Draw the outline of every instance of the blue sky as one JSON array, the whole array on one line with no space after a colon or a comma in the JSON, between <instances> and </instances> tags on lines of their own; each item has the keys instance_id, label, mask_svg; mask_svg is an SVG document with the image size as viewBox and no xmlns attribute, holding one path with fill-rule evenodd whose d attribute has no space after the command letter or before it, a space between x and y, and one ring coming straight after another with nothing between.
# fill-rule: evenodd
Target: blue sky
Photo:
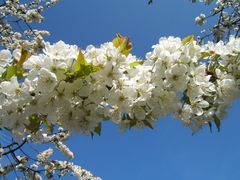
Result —
<instances>
[{"instance_id":1,"label":"blue sky","mask_svg":"<svg viewBox=\"0 0 240 180\"><path fill-rule=\"evenodd\" d=\"M75 154L74 162L80 165L106 180L220 180L240 180L240 173L239 169L240 165L240 122L238 118L238 110L240 103L236 101L230 110L227 118L222 123L220 134L214 127L213 134L210 133L207 126L192 137L191 130L190 130L181 125L179 121L169 117L159 120L154 130L149 129L128 131L124 133L120 133L115 125L108 123L104 124L101 137L96 136L92 139L79 134L74 134L72 138L67 142ZM187 0L155 0L151 6L147 6L147 0L70 0L72 1L62 0L59 4L49 10L45 14L45 21L41 27L50 31L52 35L47 39L51 42L62 40L70 44L76 44L84 49L87 45L92 44L97 46L106 41L110 41L117 32L130 37L134 45L133 54L143 58L147 52L151 50L151 46L157 43L159 38L163 36L175 36L184 37L191 34L199 34L200 30L194 23L194 19L201 12L206 11L210 8L202 4L192 4ZM69 176L64 179L74 179Z\"/></svg>"}]
</instances>

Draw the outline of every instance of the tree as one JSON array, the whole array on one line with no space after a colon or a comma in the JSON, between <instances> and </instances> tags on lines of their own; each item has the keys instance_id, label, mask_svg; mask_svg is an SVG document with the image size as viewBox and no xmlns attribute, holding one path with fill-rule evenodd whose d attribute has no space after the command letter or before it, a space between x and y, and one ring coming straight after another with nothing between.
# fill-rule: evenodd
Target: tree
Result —
<instances>
[{"instance_id":1,"label":"tree","mask_svg":"<svg viewBox=\"0 0 240 180\"><path fill-rule=\"evenodd\" d=\"M158 44L153 47L153 51L147 54L145 60L141 60L131 54L132 45L129 39L119 34L110 42L102 44L99 48L89 45L85 51L81 50L76 46L69 45L61 41L52 45L37 36L31 28L33 39L10 38L14 32L5 33L6 25L10 23L19 23L18 19L13 22L8 20L8 16L3 15L4 22L3 31L7 39L3 38L2 45L8 48L1 50L1 119L0 126L4 132L9 131L15 138L11 144L2 145L1 155L6 161L9 157L9 163L1 168L1 175L6 176L13 171L19 171L31 179L41 179L40 175L45 173L46 177L51 178L56 170L62 176L69 171L81 179L87 178L94 179L91 173L67 161L61 161L49 159L53 152L51 148L44 151L34 158L23 152L21 148L28 142L41 143L52 143L70 159L73 158L73 154L63 142L68 138L70 132L80 132L87 135L101 134L102 121L111 120L123 129L148 127L153 128L156 120L168 114L172 114L179 119L194 132L206 124L211 127L214 122L219 130L220 123L224 116L227 108L239 95L239 72L238 68L239 58L239 38L229 37L228 42L208 43L203 45L198 41L194 40L194 36L189 36L183 39L171 37L167 38L161 38ZM20 11L20 21L27 22L38 21L43 18L37 11L31 10L34 14ZM8 12L13 10L7 8L19 6L19 1L4 1L2 7ZM18 152L24 155L18 157ZM34 1L36 7L38 2Z\"/></svg>"}]
</instances>

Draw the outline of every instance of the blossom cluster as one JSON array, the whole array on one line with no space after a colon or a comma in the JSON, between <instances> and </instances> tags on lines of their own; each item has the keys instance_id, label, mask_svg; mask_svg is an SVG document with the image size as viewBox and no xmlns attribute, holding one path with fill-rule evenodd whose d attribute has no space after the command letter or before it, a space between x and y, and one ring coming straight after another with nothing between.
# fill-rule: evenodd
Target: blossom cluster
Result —
<instances>
[{"instance_id":1,"label":"blossom cluster","mask_svg":"<svg viewBox=\"0 0 240 180\"><path fill-rule=\"evenodd\" d=\"M40 166L44 166L44 169L46 177L50 179L53 178L53 177L56 172L54 171L59 171L58 176L60 177L64 176L69 172L71 171L72 173L71 174L76 177L80 180L90 179L93 180L101 180L101 178L93 176L90 172L84 169L83 168L72 163L67 161L51 160L50 159L50 155L51 157L53 153L53 149L51 148L39 153L37 157L38 159L38 161L34 164L31 165L31 168L37 171L38 170ZM38 173L39 179L42 179L40 175Z\"/></svg>"},{"instance_id":2,"label":"blossom cluster","mask_svg":"<svg viewBox=\"0 0 240 180\"><path fill-rule=\"evenodd\" d=\"M153 46L153 50L146 54L146 60L141 60L129 53L132 47L130 41L119 35L111 42L107 42L98 47L90 45L84 51L79 49L76 45L69 45L61 41L54 44L46 43L42 53L30 55L26 49L17 49L12 52L5 50L0 51L1 80L0 87L0 127L10 129L17 138L30 133L39 133L43 124L49 129L56 124L72 132L77 132L89 135L95 133L100 134L102 121L110 120L119 125L121 129L136 127L137 128L148 127L153 128L155 121L167 115L173 115L195 131L205 125L214 121L219 129L220 120L225 117L226 110L239 95L240 76L240 39L232 37L227 44L220 42L216 44L210 42L201 46L190 36L182 40L174 37L166 37L160 38L159 43ZM73 156L64 145L57 144L69 158Z\"/></svg>"},{"instance_id":3,"label":"blossom cluster","mask_svg":"<svg viewBox=\"0 0 240 180\"><path fill-rule=\"evenodd\" d=\"M201 26L205 24L209 18L214 17L218 19L214 25L210 25L212 26L207 32L205 29L201 32L206 33L201 39L203 39L206 37L213 36L214 41L217 42L224 39L228 39L230 35L234 35L239 38L240 24L240 19L239 14L240 8L240 4L239 0L219 0L215 1L211 0L190 0L194 3L198 1L203 2L207 5L211 5L209 4L215 3L214 7L206 17L206 15L202 13L198 16L195 18L195 22L199 25Z\"/></svg>"},{"instance_id":4,"label":"blossom cluster","mask_svg":"<svg viewBox=\"0 0 240 180\"><path fill-rule=\"evenodd\" d=\"M41 180L46 178L49 179L53 179L58 176L58 177L62 177L67 175L75 176L77 179L82 180L88 179L89 180L101 180L101 178L95 176L91 173L85 169L69 161L70 158L73 158L73 153L69 149L63 142L69 137L69 132L60 128L53 133L42 132L44 131L42 129L36 133L32 133L20 144L13 142L4 146L1 142L0 149L0 177L5 177L14 172L18 172L22 173L24 178L27 179ZM40 152L35 150L38 153L34 153L35 158L31 152L31 155L26 153L22 146L27 143L32 142L37 143L41 144L51 142L55 144L57 149L58 149L69 159L64 161L58 160L53 159L54 150L52 147ZM22 179L19 175L15 179ZM8 159L10 163L6 163ZM10 159L12 155L14 158ZM31 146L27 147L31 149ZM9 158L9 153L11 155Z\"/></svg>"},{"instance_id":5,"label":"blossom cluster","mask_svg":"<svg viewBox=\"0 0 240 180\"><path fill-rule=\"evenodd\" d=\"M1 0L0 5L0 45L8 48L13 49L22 45L29 47L32 47L35 51L42 46L43 35L49 35L49 31L39 30L33 29L30 24L34 22L41 23L44 19L43 14L42 16L44 10L56 4L60 0L45 0L47 1L35 0L22 1L16 0Z\"/></svg>"}]
</instances>

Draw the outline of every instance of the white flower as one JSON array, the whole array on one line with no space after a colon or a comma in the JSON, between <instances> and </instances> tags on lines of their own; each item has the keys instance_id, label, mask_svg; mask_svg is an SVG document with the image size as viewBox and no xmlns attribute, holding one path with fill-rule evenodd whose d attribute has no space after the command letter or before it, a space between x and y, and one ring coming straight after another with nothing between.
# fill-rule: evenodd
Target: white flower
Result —
<instances>
[{"instance_id":1,"label":"white flower","mask_svg":"<svg viewBox=\"0 0 240 180\"><path fill-rule=\"evenodd\" d=\"M20 92L20 87L16 76L13 76L10 81L4 81L0 84L1 90L3 93L9 96L13 96Z\"/></svg>"},{"instance_id":2,"label":"white flower","mask_svg":"<svg viewBox=\"0 0 240 180\"><path fill-rule=\"evenodd\" d=\"M49 158L51 155L52 157L53 151L53 149L51 148L48 149L38 154L37 157L38 161L42 162L42 163L46 162Z\"/></svg>"},{"instance_id":3,"label":"white flower","mask_svg":"<svg viewBox=\"0 0 240 180\"><path fill-rule=\"evenodd\" d=\"M15 60L16 59L18 62L20 60L21 54L21 49L16 49L12 52L14 53L12 54Z\"/></svg>"},{"instance_id":4,"label":"white flower","mask_svg":"<svg viewBox=\"0 0 240 180\"><path fill-rule=\"evenodd\" d=\"M230 52L239 53L240 53L240 38L235 38L234 36L230 36L229 40L226 46L226 47Z\"/></svg>"},{"instance_id":5,"label":"white flower","mask_svg":"<svg viewBox=\"0 0 240 180\"><path fill-rule=\"evenodd\" d=\"M180 110L178 115L177 113L178 118L180 118L180 119L184 124L189 125L191 122L192 114L192 110L191 105L187 104L185 104L181 110Z\"/></svg>"},{"instance_id":6,"label":"white flower","mask_svg":"<svg viewBox=\"0 0 240 180\"><path fill-rule=\"evenodd\" d=\"M201 116L204 112L204 110L202 109L207 108L209 107L209 103L205 100L204 100L201 98L196 98L195 100L191 101L192 109L193 113L197 115L197 116Z\"/></svg>"},{"instance_id":7,"label":"white flower","mask_svg":"<svg viewBox=\"0 0 240 180\"><path fill-rule=\"evenodd\" d=\"M157 48L168 51L171 53L173 53L177 51L182 45L181 43L181 39L180 38L176 38L171 36L167 38L166 37L160 38L159 43L159 45L153 46L153 48Z\"/></svg>"},{"instance_id":8,"label":"white flower","mask_svg":"<svg viewBox=\"0 0 240 180\"><path fill-rule=\"evenodd\" d=\"M186 92L187 96L191 99L194 99L199 97L203 95L204 93L204 92L201 87L202 86L193 85L189 85L187 89L187 94Z\"/></svg>"},{"instance_id":9,"label":"white flower","mask_svg":"<svg viewBox=\"0 0 240 180\"><path fill-rule=\"evenodd\" d=\"M31 23L33 21L37 22L41 22L43 19L43 15L42 17L36 9L31 9L27 11L26 14L26 21Z\"/></svg>"},{"instance_id":10,"label":"white flower","mask_svg":"<svg viewBox=\"0 0 240 180\"><path fill-rule=\"evenodd\" d=\"M42 92L40 93L45 93L49 92L50 93L55 87L57 83L57 76L53 73L48 70L49 69L42 68L38 71L31 71L28 78L24 81L29 84L29 86L34 90Z\"/></svg>"},{"instance_id":11,"label":"white flower","mask_svg":"<svg viewBox=\"0 0 240 180\"><path fill-rule=\"evenodd\" d=\"M40 91L45 93L46 92L51 92L55 87L57 83L57 78L55 74L44 68L41 68L38 74L38 75L37 79L35 79L37 82L37 89Z\"/></svg>"},{"instance_id":12,"label":"white flower","mask_svg":"<svg viewBox=\"0 0 240 180\"><path fill-rule=\"evenodd\" d=\"M50 61L46 61L43 59L47 58L43 55L41 54L39 55L35 55L31 56L28 60L23 63L23 67L26 69L31 69L40 70L43 66L47 66L45 65Z\"/></svg>"},{"instance_id":13,"label":"white flower","mask_svg":"<svg viewBox=\"0 0 240 180\"><path fill-rule=\"evenodd\" d=\"M4 67L8 64L9 64L12 57L11 52L8 50L1 50L0 53L0 66Z\"/></svg>"},{"instance_id":14,"label":"white flower","mask_svg":"<svg viewBox=\"0 0 240 180\"><path fill-rule=\"evenodd\" d=\"M71 159L75 156L74 155L67 146L63 144L63 143L59 141L59 142L56 143L56 147L69 159Z\"/></svg>"},{"instance_id":15,"label":"white flower","mask_svg":"<svg viewBox=\"0 0 240 180\"><path fill-rule=\"evenodd\" d=\"M65 69L71 66L69 65L70 61L66 61L68 60L64 61L65 60L61 61L56 59L51 59L50 57L43 54L41 54L36 56L36 55L31 56L28 60L24 62L23 66L25 69L36 70L41 70L39 69L43 68L47 69L53 72L57 72L57 70L64 69ZM72 63L73 61L73 60L71 61Z\"/></svg>"},{"instance_id":16,"label":"white flower","mask_svg":"<svg viewBox=\"0 0 240 180\"><path fill-rule=\"evenodd\" d=\"M121 91L117 89L118 90L113 90L109 92L109 96L107 102L108 103L112 106L116 106L122 110L120 111L128 110L129 108L130 103L128 97L130 96L127 96Z\"/></svg>"},{"instance_id":17,"label":"white flower","mask_svg":"<svg viewBox=\"0 0 240 180\"><path fill-rule=\"evenodd\" d=\"M108 62L107 57L104 50L100 48L96 48L92 45L89 45L86 49L86 51L84 55L85 55L85 58L88 63L91 63L95 66L103 66Z\"/></svg>"},{"instance_id":18,"label":"white flower","mask_svg":"<svg viewBox=\"0 0 240 180\"><path fill-rule=\"evenodd\" d=\"M166 83L167 87L172 87L177 90L183 90L185 89L188 82L188 78L186 74L187 72L187 67L184 65L180 65L176 64L171 67L171 68L166 71Z\"/></svg>"},{"instance_id":19,"label":"white flower","mask_svg":"<svg viewBox=\"0 0 240 180\"><path fill-rule=\"evenodd\" d=\"M0 128L5 127L11 129L16 138L21 139L27 131L25 126L30 123L28 117L33 114L41 114L45 116L48 123L53 125L60 119L63 128L73 132L78 132L90 135L104 119L108 119L117 124L123 129L129 127L129 120L124 120L124 115L128 114L130 118L140 121L134 127L141 127L143 120L153 121L170 114L174 114L181 119L184 124L196 130L211 120L214 113L219 117L224 117L226 109L234 99L239 98L240 70L238 52L240 40L232 38L226 46L222 41L216 44L210 43L204 46L198 46L195 41L183 45L180 38L160 38L159 44L153 46L153 51L147 54L145 62L132 67L131 63L141 60L130 54L127 57L119 52L119 48L114 47L112 43L106 43L97 48L89 45L83 55L87 62L100 67L98 71L83 77L73 77L72 81L65 80L67 75L62 70L67 70L71 72L80 50L75 46L68 45L61 41L52 45L47 42L43 54L34 54L22 65L26 70L25 77L19 81L14 75L10 81L4 81L0 83ZM10 51L0 51L2 69L9 64L12 58ZM31 136L31 140L37 142L50 141L45 132L41 130ZM199 60L203 52L221 55L216 61L211 56L207 62ZM72 152L63 144L55 142L59 149L69 158L73 157ZM22 54L18 48L13 54L14 58L18 61ZM209 67L213 61L219 67Z\"/></svg>"},{"instance_id":20,"label":"white flower","mask_svg":"<svg viewBox=\"0 0 240 180\"><path fill-rule=\"evenodd\" d=\"M45 48L43 50L44 53L52 59L56 59L62 61L66 61L70 59L76 59L78 55L79 49L78 51L78 47L74 45L70 45L66 44L62 41L58 41L58 42L52 45L50 43L46 42L45 44Z\"/></svg>"},{"instance_id":21,"label":"white flower","mask_svg":"<svg viewBox=\"0 0 240 180\"><path fill-rule=\"evenodd\" d=\"M170 38L162 37L164 38L160 38L159 42L160 43L152 46L153 50L153 52L147 53L147 54L146 58L151 61L155 61L160 59L163 60L167 60L166 63L171 64L171 61L175 60L179 58L181 54L179 50L182 45L181 40L180 38L168 37ZM166 65L167 67L167 64Z\"/></svg>"},{"instance_id":22,"label":"white flower","mask_svg":"<svg viewBox=\"0 0 240 180\"><path fill-rule=\"evenodd\" d=\"M239 90L236 83L234 79L224 79L220 81L218 81L219 90L218 88L218 90L220 97L223 97L228 98L224 100L228 101L226 100L231 100L239 96Z\"/></svg>"},{"instance_id":23,"label":"white flower","mask_svg":"<svg viewBox=\"0 0 240 180\"><path fill-rule=\"evenodd\" d=\"M140 106L135 105L135 107L134 105L132 109L133 113L133 117L137 119L138 120L144 120L146 117L146 113L144 109Z\"/></svg>"},{"instance_id":24,"label":"white flower","mask_svg":"<svg viewBox=\"0 0 240 180\"><path fill-rule=\"evenodd\" d=\"M201 14L195 18L195 22L199 25L201 26L205 24L206 20L204 19L206 18L205 14Z\"/></svg>"},{"instance_id":25,"label":"white flower","mask_svg":"<svg viewBox=\"0 0 240 180\"><path fill-rule=\"evenodd\" d=\"M10 64L12 56L10 51L8 50L1 50L0 53L0 75L5 71L4 67L5 67L9 64Z\"/></svg>"},{"instance_id":26,"label":"white flower","mask_svg":"<svg viewBox=\"0 0 240 180\"><path fill-rule=\"evenodd\" d=\"M0 157L1 159L3 152L4 154L4 150L1 146L0 149ZM1 163L0 166L1 168Z\"/></svg>"}]
</instances>

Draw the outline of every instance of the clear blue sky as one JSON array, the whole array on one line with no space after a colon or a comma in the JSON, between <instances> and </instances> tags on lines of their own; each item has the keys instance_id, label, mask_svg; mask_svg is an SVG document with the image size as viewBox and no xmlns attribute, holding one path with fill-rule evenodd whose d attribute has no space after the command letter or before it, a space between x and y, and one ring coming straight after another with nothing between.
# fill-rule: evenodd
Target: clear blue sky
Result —
<instances>
[{"instance_id":1,"label":"clear blue sky","mask_svg":"<svg viewBox=\"0 0 240 180\"><path fill-rule=\"evenodd\" d=\"M237 101L229 111L228 118L222 124L221 131L219 134L215 128L211 134L207 126L192 137L190 130L182 126L180 122L169 117L159 121L154 130L147 129L140 131L128 131L122 134L118 130L116 126L110 123L105 123L100 137L95 136L93 139L80 135L75 135L67 142L76 155L74 162L80 165L106 180L221 180L240 180L240 123L238 110L240 103ZM194 18L201 12L207 10L207 6L200 4L192 4L187 0L157 0L149 7L146 0L62 0L59 4L46 12L44 25L42 27L48 30L53 34L47 39L52 42L63 40L68 43L77 45L84 48L89 44L99 45L104 42L111 40L117 32L130 37L134 46L133 53L140 57L144 57L146 52L150 51L152 45L158 42L159 37L170 35L184 37L190 34L198 34L200 28L196 27L194 23ZM64 179L74 179L69 176Z\"/></svg>"}]
</instances>

